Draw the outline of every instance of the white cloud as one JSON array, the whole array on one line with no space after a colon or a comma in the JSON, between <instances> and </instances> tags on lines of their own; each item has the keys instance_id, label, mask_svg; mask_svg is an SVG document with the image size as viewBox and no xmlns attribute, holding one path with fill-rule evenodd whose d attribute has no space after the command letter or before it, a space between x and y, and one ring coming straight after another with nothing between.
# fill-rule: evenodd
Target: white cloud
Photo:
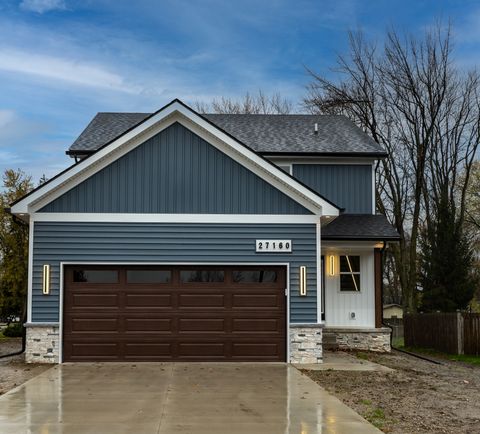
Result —
<instances>
[{"instance_id":1,"label":"white cloud","mask_svg":"<svg viewBox=\"0 0 480 434\"><path fill-rule=\"evenodd\" d=\"M64 0L23 0L20 4L20 8L24 10L29 11L36 12L42 14L49 11L56 10L66 10L66 5Z\"/></svg>"},{"instance_id":2,"label":"white cloud","mask_svg":"<svg viewBox=\"0 0 480 434\"><path fill-rule=\"evenodd\" d=\"M30 52L0 48L0 70L19 73L23 73L40 77L52 80L60 80L78 85L124 91L128 93L138 93L139 89L135 87L127 85L124 79L119 75L109 71L102 66L66 58L37 54Z\"/></svg>"},{"instance_id":3,"label":"white cloud","mask_svg":"<svg viewBox=\"0 0 480 434\"><path fill-rule=\"evenodd\" d=\"M14 121L15 119L15 112L11 110L0 110L0 129L3 128Z\"/></svg>"},{"instance_id":4,"label":"white cloud","mask_svg":"<svg viewBox=\"0 0 480 434\"><path fill-rule=\"evenodd\" d=\"M18 155L8 150L1 150L0 148L0 161L2 164L0 166L5 166L6 169L9 165L15 164L24 163L26 160Z\"/></svg>"}]
</instances>

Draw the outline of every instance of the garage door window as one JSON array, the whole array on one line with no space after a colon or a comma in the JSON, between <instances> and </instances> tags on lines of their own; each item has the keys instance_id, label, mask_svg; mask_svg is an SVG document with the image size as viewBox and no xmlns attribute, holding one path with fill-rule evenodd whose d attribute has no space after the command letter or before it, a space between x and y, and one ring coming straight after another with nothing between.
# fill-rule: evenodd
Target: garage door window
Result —
<instances>
[{"instance_id":1,"label":"garage door window","mask_svg":"<svg viewBox=\"0 0 480 434\"><path fill-rule=\"evenodd\" d=\"M238 283L272 283L277 281L277 272L268 270L239 270L237 271L233 271L232 274L233 282Z\"/></svg>"},{"instance_id":2,"label":"garage door window","mask_svg":"<svg viewBox=\"0 0 480 434\"><path fill-rule=\"evenodd\" d=\"M73 275L73 281L76 282L101 283L118 283L119 279L117 270L87 270L74 270Z\"/></svg>"},{"instance_id":3,"label":"garage door window","mask_svg":"<svg viewBox=\"0 0 480 434\"><path fill-rule=\"evenodd\" d=\"M160 270L138 269L133 270L127 270L127 282L140 284L145 283L170 283L172 274L170 270Z\"/></svg>"},{"instance_id":4,"label":"garage door window","mask_svg":"<svg viewBox=\"0 0 480 434\"><path fill-rule=\"evenodd\" d=\"M182 283L199 282L224 282L225 278L225 274L223 270L180 270L180 279Z\"/></svg>"}]
</instances>

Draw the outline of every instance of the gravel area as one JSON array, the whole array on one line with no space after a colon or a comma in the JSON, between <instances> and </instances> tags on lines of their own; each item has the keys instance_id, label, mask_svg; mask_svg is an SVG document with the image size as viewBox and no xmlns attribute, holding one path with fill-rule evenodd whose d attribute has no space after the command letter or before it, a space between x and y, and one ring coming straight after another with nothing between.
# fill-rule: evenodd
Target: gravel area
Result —
<instances>
[{"instance_id":1,"label":"gravel area","mask_svg":"<svg viewBox=\"0 0 480 434\"><path fill-rule=\"evenodd\" d=\"M441 366L398 352L388 355L381 355L370 353L362 353L358 356L395 369L395 372L306 371L303 372L379 428L385 433L480 433L480 367L468 365L459 362L443 361Z\"/></svg>"},{"instance_id":2,"label":"gravel area","mask_svg":"<svg viewBox=\"0 0 480 434\"><path fill-rule=\"evenodd\" d=\"M23 355L24 354L5 358L0 358L0 395L1 395L18 386L48 369L52 366L51 365L41 364L25 364ZM21 338L8 338L0 340L0 355L9 354L21 350Z\"/></svg>"}]
</instances>

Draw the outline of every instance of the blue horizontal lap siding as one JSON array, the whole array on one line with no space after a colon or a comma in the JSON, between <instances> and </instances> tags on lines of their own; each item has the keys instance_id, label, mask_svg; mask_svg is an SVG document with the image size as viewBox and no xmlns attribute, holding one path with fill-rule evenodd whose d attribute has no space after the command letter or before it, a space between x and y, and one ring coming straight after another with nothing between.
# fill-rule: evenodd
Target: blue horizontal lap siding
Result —
<instances>
[{"instance_id":1,"label":"blue horizontal lap siding","mask_svg":"<svg viewBox=\"0 0 480 434\"><path fill-rule=\"evenodd\" d=\"M59 320L59 271L61 262L75 262L80 264L87 262L156 262L183 263L187 262L248 263L290 263L290 287L291 291L290 316L292 323L315 323L317 319L316 288L316 227L312 224L190 224L136 223L71 223L35 222L34 227L32 320L36 322L55 322ZM273 254L255 253L255 239L292 239L293 253ZM42 264L51 264L51 295L42 295ZM302 264L307 266L308 292L306 297L298 297L299 277L299 268Z\"/></svg>"},{"instance_id":2,"label":"blue horizontal lap siding","mask_svg":"<svg viewBox=\"0 0 480 434\"><path fill-rule=\"evenodd\" d=\"M183 126L175 123L106 167L44 207L40 212L113 213L210 213L233 214L311 214L311 212Z\"/></svg>"},{"instance_id":3,"label":"blue horizontal lap siding","mask_svg":"<svg viewBox=\"0 0 480 434\"><path fill-rule=\"evenodd\" d=\"M308 164L293 164L293 176L340 207L345 209L346 213L372 214L372 165L338 165Z\"/></svg>"}]
</instances>

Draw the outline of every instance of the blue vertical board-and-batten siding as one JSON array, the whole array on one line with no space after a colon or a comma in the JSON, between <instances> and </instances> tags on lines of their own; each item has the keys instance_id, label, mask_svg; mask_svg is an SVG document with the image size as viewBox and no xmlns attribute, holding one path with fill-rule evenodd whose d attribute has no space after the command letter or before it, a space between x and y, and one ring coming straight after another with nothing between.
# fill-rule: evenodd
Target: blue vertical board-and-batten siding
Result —
<instances>
[{"instance_id":1,"label":"blue vertical board-and-batten siding","mask_svg":"<svg viewBox=\"0 0 480 434\"><path fill-rule=\"evenodd\" d=\"M42 208L40 212L111 213L162 213L237 214L312 214L307 209L180 124L175 123L148 140Z\"/></svg>"},{"instance_id":2,"label":"blue vertical board-and-batten siding","mask_svg":"<svg viewBox=\"0 0 480 434\"><path fill-rule=\"evenodd\" d=\"M345 209L344 213L372 214L372 165L312 164L293 164L293 176L308 186L340 207Z\"/></svg>"},{"instance_id":3,"label":"blue vertical board-and-batten siding","mask_svg":"<svg viewBox=\"0 0 480 434\"><path fill-rule=\"evenodd\" d=\"M33 265L32 322L58 322L59 318L60 262L66 262L82 264L87 262L108 263L184 263L188 262L203 263L290 263L290 317L292 322L301 323L317 323L316 282L316 226L312 224L193 224L138 223L72 223L34 222ZM255 253L255 239L292 239L292 253ZM42 294L42 264L51 264L51 293L47 295ZM307 266L307 297L299 297L299 268L302 264Z\"/></svg>"}]
</instances>

